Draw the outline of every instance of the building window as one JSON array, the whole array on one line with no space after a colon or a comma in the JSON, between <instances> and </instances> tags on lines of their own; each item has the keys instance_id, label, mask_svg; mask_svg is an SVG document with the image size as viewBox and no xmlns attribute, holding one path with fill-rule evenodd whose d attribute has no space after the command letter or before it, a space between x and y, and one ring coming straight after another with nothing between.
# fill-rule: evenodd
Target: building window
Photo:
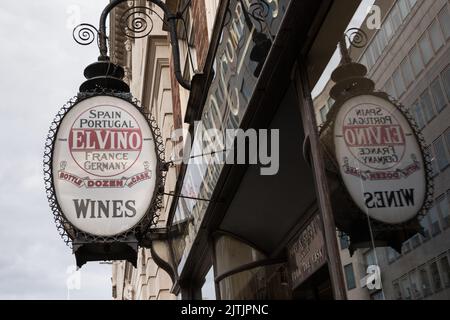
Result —
<instances>
[{"instance_id":1,"label":"building window","mask_svg":"<svg viewBox=\"0 0 450 320\"><path fill-rule=\"evenodd\" d=\"M398 96L395 91L393 86L392 81L391 79L388 79L385 85L384 90L388 95L392 97L397 99L398 97Z\"/></svg>"},{"instance_id":2,"label":"building window","mask_svg":"<svg viewBox=\"0 0 450 320\"><path fill-rule=\"evenodd\" d=\"M334 99L330 97L327 101L328 110L330 110L333 105L335 102L335 100Z\"/></svg>"},{"instance_id":3,"label":"building window","mask_svg":"<svg viewBox=\"0 0 450 320\"><path fill-rule=\"evenodd\" d=\"M409 55L411 60L411 62L415 75L418 76L424 68L424 64L418 48L417 45L411 50L411 51Z\"/></svg>"},{"instance_id":4,"label":"building window","mask_svg":"<svg viewBox=\"0 0 450 320\"><path fill-rule=\"evenodd\" d=\"M400 289L400 285L397 283L393 283L395 298L395 299L400 300L402 300L402 294Z\"/></svg>"},{"instance_id":5,"label":"building window","mask_svg":"<svg viewBox=\"0 0 450 320\"><path fill-rule=\"evenodd\" d=\"M442 278L444 286L448 288L449 286L450 288L450 266L449 261L447 256L444 256L439 259L439 265L442 272Z\"/></svg>"},{"instance_id":6,"label":"building window","mask_svg":"<svg viewBox=\"0 0 450 320\"><path fill-rule=\"evenodd\" d=\"M436 78L431 85L431 91L434 98L435 104L439 113L440 112L446 107L447 102L444 93L442 89L441 82L439 78Z\"/></svg>"},{"instance_id":7,"label":"building window","mask_svg":"<svg viewBox=\"0 0 450 320\"><path fill-rule=\"evenodd\" d=\"M431 275L433 286L434 291L437 292L441 290L442 288L441 278L440 276L438 267L437 262L432 262L430 266Z\"/></svg>"},{"instance_id":8,"label":"building window","mask_svg":"<svg viewBox=\"0 0 450 320\"><path fill-rule=\"evenodd\" d=\"M399 1L398 2L398 6L400 10L400 12L402 19L405 19L408 15L410 10L409 9L407 0L401 0Z\"/></svg>"},{"instance_id":9,"label":"building window","mask_svg":"<svg viewBox=\"0 0 450 320\"><path fill-rule=\"evenodd\" d=\"M327 106L323 106L320 110L320 114L322 123L324 123L326 121L328 110Z\"/></svg>"},{"instance_id":10,"label":"building window","mask_svg":"<svg viewBox=\"0 0 450 320\"><path fill-rule=\"evenodd\" d=\"M349 264L344 267L346 281L348 290L351 290L356 288L356 284L353 266L353 264Z\"/></svg>"},{"instance_id":11,"label":"building window","mask_svg":"<svg viewBox=\"0 0 450 320\"><path fill-rule=\"evenodd\" d=\"M414 80L414 76L412 68L410 63L408 57L406 57L401 64L401 68L406 84L407 88Z\"/></svg>"},{"instance_id":12,"label":"building window","mask_svg":"<svg viewBox=\"0 0 450 320\"><path fill-rule=\"evenodd\" d=\"M447 129L445 134L446 140L446 144L449 151L450 153L450 128L448 129Z\"/></svg>"},{"instance_id":13,"label":"building window","mask_svg":"<svg viewBox=\"0 0 450 320\"><path fill-rule=\"evenodd\" d=\"M341 250L343 250L348 249L350 244L350 240L348 235L344 233L341 233L339 236Z\"/></svg>"},{"instance_id":14,"label":"building window","mask_svg":"<svg viewBox=\"0 0 450 320\"><path fill-rule=\"evenodd\" d=\"M420 224L423 230L422 240L425 242L426 241L430 239L430 231L428 219L428 215L427 215L420 220Z\"/></svg>"},{"instance_id":15,"label":"building window","mask_svg":"<svg viewBox=\"0 0 450 320\"><path fill-rule=\"evenodd\" d=\"M402 254L406 254L410 252L411 250L411 245L409 241L407 241L403 243L402 248Z\"/></svg>"},{"instance_id":16,"label":"building window","mask_svg":"<svg viewBox=\"0 0 450 320\"><path fill-rule=\"evenodd\" d=\"M434 149L430 147L428 148L427 149L428 154L429 153L431 158L432 176L433 177L437 176L439 173L439 169L437 164L437 160L433 150Z\"/></svg>"},{"instance_id":17,"label":"building window","mask_svg":"<svg viewBox=\"0 0 450 320\"><path fill-rule=\"evenodd\" d=\"M416 122L419 128L419 129L423 129L425 126L425 121L421 106L418 100L413 104L412 109L413 113L415 117Z\"/></svg>"},{"instance_id":18,"label":"building window","mask_svg":"<svg viewBox=\"0 0 450 320\"><path fill-rule=\"evenodd\" d=\"M444 136L441 136L435 141L433 145L438 167L440 171L444 171L447 167L449 164L448 153L447 155L446 145L444 142Z\"/></svg>"},{"instance_id":19,"label":"building window","mask_svg":"<svg viewBox=\"0 0 450 320\"><path fill-rule=\"evenodd\" d=\"M421 288L423 296L426 297L432 294L429 277L428 272L425 266L424 266L420 268L419 269L420 278L421 284Z\"/></svg>"},{"instance_id":20,"label":"building window","mask_svg":"<svg viewBox=\"0 0 450 320\"><path fill-rule=\"evenodd\" d=\"M409 278L406 276L400 280L402 295L403 296L405 300L411 300L412 297L411 292L411 288Z\"/></svg>"},{"instance_id":21,"label":"building window","mask_svg":"<svg viewBox=\"0 0 450 320\"><path fill-rule=\"evenodd\" d=\"M419 44L419 46L421 50L423 58L424 58L425 65L429 65L428 64L431 60L432 59L434 54L431 45L430 41L426 32L425 32L421 39L420 37Z\"/></svg>"},{"instance_id":22,"label":"building window","mask_svg":"<svg viewBox=\"0 0 450 320\"><path fill-rule=\"evenodd\" d=\"M447 229L450 225L449 209L449 205L448 200L446 196L443 196L436 201L436 205L439 211L442 218L442 223L443 229Z\"/></svg>"},{"instance_id":23,"label":"building window","mask_svg":"<svg viewBox=\"0 0 450 320\"><path fill-rule=\"evenodd\" d=\"M385 300L384 297L384 295L382 291L380 291L382 290L378 291L371 295L371 300Z\"/></svg>"},{"instance_id":24,"label":"building window","mask_svg":"<svg viewBox=\"0 0 450 320\"><path fill-rule=\"evenodd\" d=\"M439 221L439 215L436 206L433 206L430 210L429 214L430 218L431 226L431 233L433 237L438 235L441 231Z\"/></svg>"},{"instance_id":25,"label":"building window","mask_svg":"<svg viewBox=\"0 0 450 320\"><path fill-rule=\"evenodd\" d=\"M409 0L410 6L412 11L412 7L413 9L414 7L417 2L417 0Z\"/></svg>"},{"instance_id":26,"label":"building window","mask_svg":"<svg viewBox=\"0 0 450 320\"><path fill-rule=\"evenodd\" d=\"M448 10L448 6L446 6L439 14L439 21L441 25L443 31L446 38L446 39L450 38L450 15Z\"/></svg>"},{"instance_id":27,"label":"building window","mask_svg":"<svg viewBox=\"0 0 450 320\"><path fill-rule=\"evenodd\" d=\"M375 250L372 249L364 254L364 256L365 266L367 270L367 266L368 267L372 265L377 265L376 261Z\"/></svg>"},{"instance_id":28,"label":"building window","mask_svg":"<svg viewBox=\"0 0 450 320\"><path fill-rule=\"evenodd\" d=\"M431 97L427 89L421 96L421 105L424 112L426 121L429 122L433 119L435 115L435 111L434 111L432 102Z\"/></svg>"},{"instance_id":29,"label":"building window","mask_svg":"<svg viewBox=\"0 0 450 320\"><path fill-rule=\"evenodd\" d=\"M438 22L435 20L432 24L429 29L429 31L431 42L435 51L437 51L444 45L444 41L442 33Z\"/></svg>"},{"instance_id":30,"label":"building window","mask_svg":"<svg viewBox=\"0 0 450 320\"><path fill-rule=\"evenodd\" d=\"M420 246L421 242L420 241L420 236L417 234L411 238L411 244L413 248L414 249Z\"/></svg>"},{"instance_id":31,"label":"building window","mask_svg":"<svg viewBox=\"0 0 450 320\"><path fill-rule=\"evenodd\" d=\"M406 88L402 77L400 71L400 69L398 69L394 72L393 76L394 84L399 97L405 92Z\"/></svg>"},{"instance_id":32,"label":"building window","mask_svg":"<svg viewBox=\"0 0 450 320\"><path fill-rule=\"evenodd\" d=\"M446 92L448 100L450 101L450 67L447 67L443 72L441 75L443 80L444 88Z\"/></svg>"},{"instance_id":33,"label":"building window","mask_svg":"<svg viewBox=\"0 0 450 320\"><path fill-rule=\"evenodd\" d=\"M415 271L412 271L409 275L411 283L412 298L416 300L420 299L421 297L420 288L418 277L416 269Z\"/></svg>"},{"instance_id":34,"label":"building window","mask_svg":"<svg viewBox=\"0 0 450 320\"><path fill-rule=\"evenodd\" d=\"M387 255L388 261L389 263L393 263L400 255L395 250L390 247L387 247Z\"/></svg>"}]
</instances>

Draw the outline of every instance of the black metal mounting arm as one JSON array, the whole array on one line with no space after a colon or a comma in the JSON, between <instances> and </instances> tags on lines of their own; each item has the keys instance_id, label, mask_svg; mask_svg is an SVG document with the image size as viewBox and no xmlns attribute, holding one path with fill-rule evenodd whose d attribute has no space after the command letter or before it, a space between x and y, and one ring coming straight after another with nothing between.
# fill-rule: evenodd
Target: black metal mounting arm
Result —
<instances>
[{"instance_id":1,"label":"black metal mounting arm","mask_svg":"<svg viewBox=\"0 0 450 320\"><path fill-rule=\"evenodd\" d=\"M110 58L108 55L107 37L106 30L106 21L108 16L115 7L129 0L114 0L109 3L102 12L100 18L99 29L97 30L94 26L87 24L82 24L76 27L75 28L73 34L75 41L80 44L85 45L92 43L94 40L94 30L96 31L98 38L98 44L100 52L99 61L104 62L109 62ZM160 8L164 13L165 18L162 18L150 8L144 8L154 13L163 20L163 23L169 28L170 41L172 49L174 70L175 75L177 80L182 87L188 90L191 90L191 82L183 78L183 75L181 71L180 54L177 31L177 20L182 19L182 12L172 13L164 2L160 0L147 0ZM144 18L139 18L131 22L131 27L141 31L148 25ZM136 6L136 7L130 9L142 9L143 7ZM129 18L131 14L126 17Z\"/></svg>"}]
</instances>

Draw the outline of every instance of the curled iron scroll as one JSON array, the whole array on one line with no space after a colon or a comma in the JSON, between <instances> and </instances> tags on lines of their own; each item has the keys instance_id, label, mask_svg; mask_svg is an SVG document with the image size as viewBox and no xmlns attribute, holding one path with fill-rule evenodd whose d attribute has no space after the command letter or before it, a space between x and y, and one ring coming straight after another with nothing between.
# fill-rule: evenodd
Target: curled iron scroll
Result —
<instances>
[{"instance_id":1,"label":"curled iron scroll","mask_svg":"<svg viewBox=\"0 0 450 320\"><path fill-rule=\"evenodd\" d=\"M99 31L93 25L85 23L77 25L73 30L72 34L73 38L78 44L83 45L88 45L95 41L93 40L98 39L98 37Z\"/></svg>"},{"instance_id":2,"label":"curled iron scroll","mask_svg":"<svg viewBox=\"0 0 450 320\"><path fill-rule=\"evenodd\" d=\"M368 38L366 33L362 30L358 28L351 28L346 31L345 36L348 40L350 43L350 45L356 48L363 48L367 45L368 41Z\"/></svg>"}]
</instances>

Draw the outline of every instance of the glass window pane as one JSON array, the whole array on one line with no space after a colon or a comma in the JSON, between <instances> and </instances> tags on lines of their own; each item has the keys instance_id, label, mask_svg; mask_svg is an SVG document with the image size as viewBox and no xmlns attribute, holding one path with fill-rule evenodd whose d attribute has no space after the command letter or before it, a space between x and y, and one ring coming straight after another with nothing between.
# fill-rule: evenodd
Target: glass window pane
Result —
<instances>
[{"instance_id":1,"label":"glass window pane","mask_svg":"<svg viewBox=\"0 0 450 320\"><path fill-rule=\"evenodd\" d=\"M444 70L442 74L441 74L444 86L444 88L446 92L447 96L450 102L450 67L447 67L446 70Z\"/></svg>"},{"instance_id":2,"label":"glass window pane","mask_svg":"<svg viewBox=\"0 0 450 320\"><path fill-rule=\"evenodd\" d=\"M431 233L433 237L441 233L439 222L439 217L438 212L436 206L433 206L430 210L429 214L430 218L431 226Z\"/></svg>"},{"instance_id":3,"label":"glass window pane","mask_svg":"<svg viewBox=\"0 0 450 320\"><path fill-rule=\"evenodd\" d=\"M447 103L444 93L442 89L441 82L439 78L436 78L431 85L431 89L437 109L440 113L445 107Z\"/></svg>"},{"instance_id":4,"label":"glass window pane","mask_svg":"<svg viewBox=\"0 0 450 320\"><path fill-rule=\"evenodd\" d=\"M450 153L450 129L447 129L446 134L445 132L446 141L447 149Z\"/></svg>"},{"instance_id":5,"label":"glass window pane","mask_svg":"<svg viewBox=\"0 0 450 320\"><path fill-rule=\"evenodd\" d=\"M392 10L391 11L390 15L393 25L394 30L394 34L395 34L401 25L402 20L400 14L398 7L399 6L394 6Z\"/></svg>"},{"instance_id":6,"label":"glass window pane","mask_svg":"<svg viewBox=\"0 0 450 320\"><path fill-rule=\"evenodd\" d=\"M440 171L442 171L449 165L449 161L443 136L439 137L434 143L434 149L437 162Z\"/></svg>"},{"instance_id":7,"label":"glass window pane","mask_svg":"<svg viewBox=\"0 0 450 320\"><path fill-rule=\"evenodd\" d=\"M409 0L410 7L413 8L417 2L417 0Z\"/></svg>"},{"instance_id":8,"label":"glass window pane","mask_svg":"<svg viewBox=\"0 0 450 320\"><path fill-rule=\"evenodd\" d=\"M419 41L419 46L426 66L429 63L433 57L434 53L429 40L427 33L425 33Z\"/></svg>"},{"instance_id":9,"label":"glass window pane","mask_svg":"<svg viewBox=\"0 0 450 320\"><path fill-rule=\"evenodd\" d=\"M439 272L438 265L437 267L437 262L433 262L430 266L431 275L433 286L434 291L440 291L442 288L441 278Z\"/></svg>"},{"instance_id":10,"label":"glass window pane","mask_svg":"<svg viewBox=\"0 0 450 320\"><path fill-rule=\"evenodd\" d=\"M205 278L205 282L202 287L201 289L202 295L202 300L216 300L215 284L214 279L214 275L213 268L210 268L209 272Z\"/></svg>"},{"instance_id":11,"label":"glass window pane","mask_svg":"<svg viewBox=\"0 0 450 320\"><path fill-rule=\"evenodd\" d=\"M428 216L424 216L420 221L420 224L423 229L424 236L423 234L422 237L423 241L427 241L430 237L430 231L429 227Z\"/></svg>"},{"instance_id":12,"label":"glass window pane","mask_svg":"<svg viewBox=\"0 0 450 320\"><path fill-rule=\"evenodd\" d=\"M394 33L394 29L393 27L391 15L385 20L384 24L385 26L386 35L388 43L392 37Z\"/></svg>"},{"instance_id":13,"label":"glass window pane","mask_svg":"<svg viewBox=\"0 0 450 320\"><path fill-rule=\"evenodd\" d=\"M366 268L373 265L374 265L378 264L376 263L375 250L374 251L373 249L368 252L364 254L364 259L366 267Z\"/></svg>"},{"instance_id":14,"label":"glass window pane","mask_svg":"<svg viewBox=\"0 0 450 320\"><path fill-rule=\"evenodd\" d=\"M421 298L420 285L420 283L417 271L412 271L409 276L410 276L411 285L412 295L413 299L417 300Z\"/></svg>"},{"instance_id":15,"label":"glass window pane","mask_svg":"<svg viewBox=\"0 0 450 320\"><path fill-rule=\"evenodd\" d=\"M422 295L423 294L426 297L432 294L429 276L427 271L426 267L423 267L419 269L420 278Z\"/></svg>"},{"instance_id":16,"label":"glass window pane","mask_svg":"<svg viewBox=\"0 0 450 320\"><path fill-rule=\"evenodd\" d=\"M356 288L356 284L354 272L353 268L353 264L349 264L344 267L346 281L347 283L347 289L350 290Z\"/></svg>"},{"instance_id":17,"label":"glass window pane","mask_svg":"<svg viewBox=\"0 0 450 320\"><path fill-rule=\"evenodd\" d=\"M411 244L413 248L414 249L420 246L421 244L420 240L420 236L417 234L411 238Z\"/></svg>"},{"instance_id":18,"label":"glass window pane","mask_svg":"<svg viewBox=\"0 0 450 320\"><path fill-rule=\"evenodd\" d=\"M412 68L408 58L407 56L403 61L401 65L401 69L404 77L405 83L406 81L406 86L408 86L413 82L414 78L414 76Z\"/></svg>"},{"instance_id":19,"label":"glass window pane","mask_svg":"<svg viewBox=\"0 0 450 320\"><path fill-rule=\"evenodd\" d=\"M394 283L393 285L395 294L395 299L400 300L402 299L402 295L399 284L398 283Z\"/></svg>"},{"instance_id":20,"label":"glass window pane","mask_svg":"<svg viewBox=\"0 0 450 320\"><path fill-rule=\"evenodd\" d=\"M405 19L407 16L409 12L409 9L407 0L399 0L399 7L402 18L403 19Z\"/></svg>"},{"instance_id":21,"label":"glass window pane","mask_svg":"<svg viewBox=\"0 0 450 320\"><path fill-rule=\"evenodd\" d=\"M405 300L411 300L412 295L411 294L411 288L410 283L408 278L407 277L402 279L401 278L400 282L402 293L403 296Z\"/></svg>"},{"instance_id":22,"label":"glass window pane","mask_svg":"<svg viewBox=\"0 0 450 320\"><path fill-rule=\"evenodd\" d=\"M395 250L390 247L387 247L387 252L388 262L391 263L395 261L399 256L399 254Z\"/></svg>"},{"instance_id":23,"label":"glass window pane","mask_svg":"<svg viewBox=\"0 0 450 320\"><path fill-rule=\"evenodd\" d=\"M403 79L400 73L400 69L398 69L394 72L393 76L394 84L399 97L404 93L406 89L405 86Z\"/></svg>"},{"instance_id":24,"label":"glass window pane","mask_svg":"<svg viewBox=\"0 0 450 320\"><path fill-rule=\"evenodd\" d=\"M344 250L348 248L350 243L348 235L344 234L346 233L341 233L339 237L340 242L341 250Z\"/></svg>"},{"instance_id":25,"label":"glass window pane","mask_svg":"<svg viewBox=\"0 0 450 320\"><path fill-rule=\"evenodd\" d=\"M327 106L323 106L320 110L320 114L322 123L326 121L326 117L327 117L328 110Z\"/></svg>"},{"instance_id":26,"label":"glass window pane","mask_svg":"<svg viewBox=\"0 0 450 320\"><path fill-rule=\"evenodd\" d=\"M415 46L411 51L409 55L411 60L411 63L414 70L415 75L418 76L423 69L424 68L424 64L419 50L417 46Z\"/></svg>"},{"instance_id":27,"label":"glass window pane","mask_svg":"<svg viewBox=\"0 0 450 320\"><path fill-rule=\"evenodd\" d=\"M450 267L449 260L447 256L443 256L445 257L440 258L439 265L440 263L440 267L442 274L443 285L448 288L449 286L450 288Z\"/></svg>"},{"instance_id":28,"label":"glass window pane","mask_svg":"<svg viewBox=\"0 0 450 320\"><path fill-rule=\"evenodd\" d=\"M390 96L394 98L398 98L398 95L396 93L393 85L391 79L389 79L386 83L384 89L385 92Z\"/></svg>"},{"instance_id":29,"label":"glass window pane","mask_svg":"<svg viewBox=\"0 0 450 320\"><path fill-rule=\"evenodd\" d=\"M435 20L431 26L430 25L429 31L430 37L434 50L437 51L444 45L444 41L442 33L438 22L436 21Z\"/></svg>"},{"instance_id":30,"label":"glass window pane","mask_svg":"<svg viewBox=\"0 0 450 320\"><path fill-rule=\"evenodd\" d=\"M419 102L415 102L413 106L412 105L412 110L415 117L416 122L419 128L419 129L423 129L425 126L425 121L421 106Z\"/></svg>"},{"instance_id":31,"label":"glass window pane","mask_svg":"<svg viewBox=\"0 0 450 320\"><path fill-rule=\"evenodd\" d=\"M433 177L439 174L440 171L439 170L436 157L434 152L433 149L434 148L429 148L428 151L429 152L431 156L431 160L432 170Z\"/></svg>"},{"instance_id":32,"label":"glass window pane","mask_svg":"<svg viewBox=\"0 0 450 320\"><path fill-rule=\"evenodd\" d=\"M375 42L372 42L372 44L369 48L368 50L370 51L373 58L374 63L376 63L380 55L380 53L378 47Z\"/></svg>"},{"instance_id":33,"label":"glass window pane","mask_svg":"<svg viewBox=\"0 0 450 320\"><path fill-rule=\"evenodd\" d=\"M330 97L327 101L328 111L329 111L335 102L335 101L334 99Z\"/></svg>"},{"instance_id":34,"label":"glass window pane","mask_svg":"<svg viewBox=\"0 0 450 320\"><path fill-rule=\"evenodd\" d=\"M426 121L429 122L434 118L435 114L430 94L429 93L427 89L421 96L421 103L422 109L424 113Z\"/></svg>"},{"instance_id":35,"label":"glass window pane","mask_svg":"<svg viewBox=\"0 0 450 320\"><path fill-rule=\"evenodd\" d=\"M446 38L449 38L450 36L450 15L448 10L448 6L446 6L439 14L439 21L441 25L443 31Z\"/></svg>"},{"instance_id":36,"label":"glass window pane","mask_svg":"<svg viewBox=\"0 0 450 320\"><path fill-rule=\"evenodd\" d=\"M386 47L388 40L387 42L385 30L386 29L382 28L378 31L379 43L381 47L382 48L380 48L383 53L385 47Z\"/></svg>"},{"instance_id":37,"label":"glass window pane","mask_svg":"<svg viewBox=\"0 0 450 320\"><path fill-rule=\"evenodd\" d=\"M449 227L450 227L449 208L448 198L445 196L437 200L437 206L441 215L443 224L443 228L445 229Z\"/></svg>"}]
</instances>

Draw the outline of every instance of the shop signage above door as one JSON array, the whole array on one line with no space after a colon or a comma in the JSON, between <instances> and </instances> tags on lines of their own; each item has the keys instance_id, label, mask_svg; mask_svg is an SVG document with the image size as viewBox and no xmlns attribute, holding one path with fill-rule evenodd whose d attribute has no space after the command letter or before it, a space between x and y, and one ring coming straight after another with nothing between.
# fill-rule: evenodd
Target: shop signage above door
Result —
<instances>
[{"instance_id":1,"label":"shop signage above door","mask_svg":"<svg viewBox=\"0 0 450 320\"><path fill-rule=\"evenodd\" d=\"M424 160L420 144L414 130L409 121L396 105L384 98L369 93L351 98L344 102L337 113L334 125L334 139L336 158L339 166L342 179L350 195L361 210L375 220L389 224L399 224L407 222L417 216L423 205L426 197L426 173Z\"/></svg>"},{"instance_id":2,"label":"shop signage above door","mask_svg":"<svg viewBox=\"0 0 450 320\"><path fill-rule=\"evenodd\" d=\"M291 276L292 288L296 288L302 284L306 280L323 266L326 264L326 250L322 231L320 218L318 214L315 214L314 216L300 234L293 241L288 248L288 252L289 266L291 270Z\"/></svg>"}]
</instances>

